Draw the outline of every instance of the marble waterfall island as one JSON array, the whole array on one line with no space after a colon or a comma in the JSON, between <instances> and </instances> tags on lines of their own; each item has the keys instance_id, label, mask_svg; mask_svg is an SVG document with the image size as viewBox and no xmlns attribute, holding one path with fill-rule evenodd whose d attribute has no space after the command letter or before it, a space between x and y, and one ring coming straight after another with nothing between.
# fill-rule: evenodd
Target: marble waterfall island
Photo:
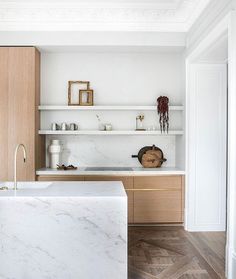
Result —
<instances>
[{"instance_id":1,"label":"marble waterfall island","mask_svg":"<svg viewBox=\"0 0 236 279\"><path fill-rule=\"evenodd\" d=\"M0 279L24 279L127 279L127 199L122 182L19 182L17 191L12 190L0 191ZM0 183L0 187L5 186L12 187L12 183Z\"/></svg>"}]
</instances>

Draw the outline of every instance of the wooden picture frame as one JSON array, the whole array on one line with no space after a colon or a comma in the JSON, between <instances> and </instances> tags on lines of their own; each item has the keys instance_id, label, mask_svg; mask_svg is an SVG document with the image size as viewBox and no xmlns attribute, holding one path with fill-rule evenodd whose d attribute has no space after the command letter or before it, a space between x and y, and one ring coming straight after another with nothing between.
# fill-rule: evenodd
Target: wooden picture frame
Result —
<instances>
[{"instance_id":1,"label":"wooden picture frame","mask_svg":"<svg viewBox=\"0 0 236 279\"><path fill-rule=\"evenodd\" d=\"M88 81L68 81L68 105L70 106L75 105L79 105L79 91L82 90L89 90L90 86L90 82Z\"/></svg>"},{"instance_id":2,"label":"wooden picture frame","mask_svg":"<svg viewBox=\"0 0 236 279\"><path fill-rule=\"evenodd\" d=\"M91 89L85 90L81 89L80 91L79 89L79 104L82 106L93 106L93 90Z\"/></svg>"}]
</instances>

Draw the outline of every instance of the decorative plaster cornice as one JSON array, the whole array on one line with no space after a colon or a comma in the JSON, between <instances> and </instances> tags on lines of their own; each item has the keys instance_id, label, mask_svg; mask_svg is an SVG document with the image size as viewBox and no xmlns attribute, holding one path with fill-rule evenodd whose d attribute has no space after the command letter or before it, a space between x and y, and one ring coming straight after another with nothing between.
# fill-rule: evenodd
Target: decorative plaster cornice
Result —
<instances>
[{"instance_id":1,"label":"decorative plaster cornice","mask_svg":"<svg viewBox=\"0 0 236 279\"><path fill-rule=\"evenodd\" d=\"M98 3L70 2L72 3L58 2L8 2L0 3L0 31L19 30L53 30L106 31L158 31L162 32L171 31L185 32L189 29L191 22L191 16L197 7L200 12L208 0L174 0L165 4L164 2L122 3L114 3L108 2Z\"/></svg>"}]
</instances>

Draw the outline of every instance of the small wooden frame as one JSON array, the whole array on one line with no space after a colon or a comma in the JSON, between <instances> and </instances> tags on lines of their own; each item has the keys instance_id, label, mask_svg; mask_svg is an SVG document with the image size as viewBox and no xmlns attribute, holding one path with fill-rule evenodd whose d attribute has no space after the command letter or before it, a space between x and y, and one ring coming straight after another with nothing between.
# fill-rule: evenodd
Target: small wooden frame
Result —
<instances>
[{"instance_id":1,"label":"small wooden frame","mask_svg":"<svg viewBox=\"0 0 236 279\"><path fill-rule=\"evenodd\" d=\"M93 106L93 90L89 89L90 90L85 90L81 89L83 90L79 90L79 105L82 106Z\"/></svg>"},{"instance_id":2,"label":"small wooden frame","mask_svg":"<svg viewBox=\"0 0 236 279\"><path fill-rule=\"evenodd\" d=\"M79 91L82 90L89 90L90 86L90 82L88 81L68 81L68 105L79 105Z\"/></svg>"}]
</instances>

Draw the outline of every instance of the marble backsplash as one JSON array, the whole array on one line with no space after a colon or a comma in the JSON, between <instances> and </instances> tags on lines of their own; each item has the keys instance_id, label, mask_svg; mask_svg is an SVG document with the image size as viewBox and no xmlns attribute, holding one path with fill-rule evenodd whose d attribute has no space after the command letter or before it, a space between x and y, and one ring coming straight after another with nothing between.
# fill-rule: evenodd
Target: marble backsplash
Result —
<instances>
[{"instance_id":1,"label":"marble backsplash","mask_svg":"<svg viewBox=\"0 0 236 279\"><path fill-rule=\"evenodd\" d=\"M137 167L141 166L137 158L131 158L131 154L138 154L138 152L143 146L155 144L157 147L161 148L167 161L162 165L168 167L175 167L175 153L176 146L175 141L175 137L171 136L163 136L159 137L153 136L85 136L53 136L49 135L46 137L46 141L47 151L46 149L47 166L49 166L49 161L48 146L51 139L59 139L62 145L61 164L72 164L76 166L86 167L91 166L108 166L121 167L119 166Z\"/></svg>"}]
</instances>

